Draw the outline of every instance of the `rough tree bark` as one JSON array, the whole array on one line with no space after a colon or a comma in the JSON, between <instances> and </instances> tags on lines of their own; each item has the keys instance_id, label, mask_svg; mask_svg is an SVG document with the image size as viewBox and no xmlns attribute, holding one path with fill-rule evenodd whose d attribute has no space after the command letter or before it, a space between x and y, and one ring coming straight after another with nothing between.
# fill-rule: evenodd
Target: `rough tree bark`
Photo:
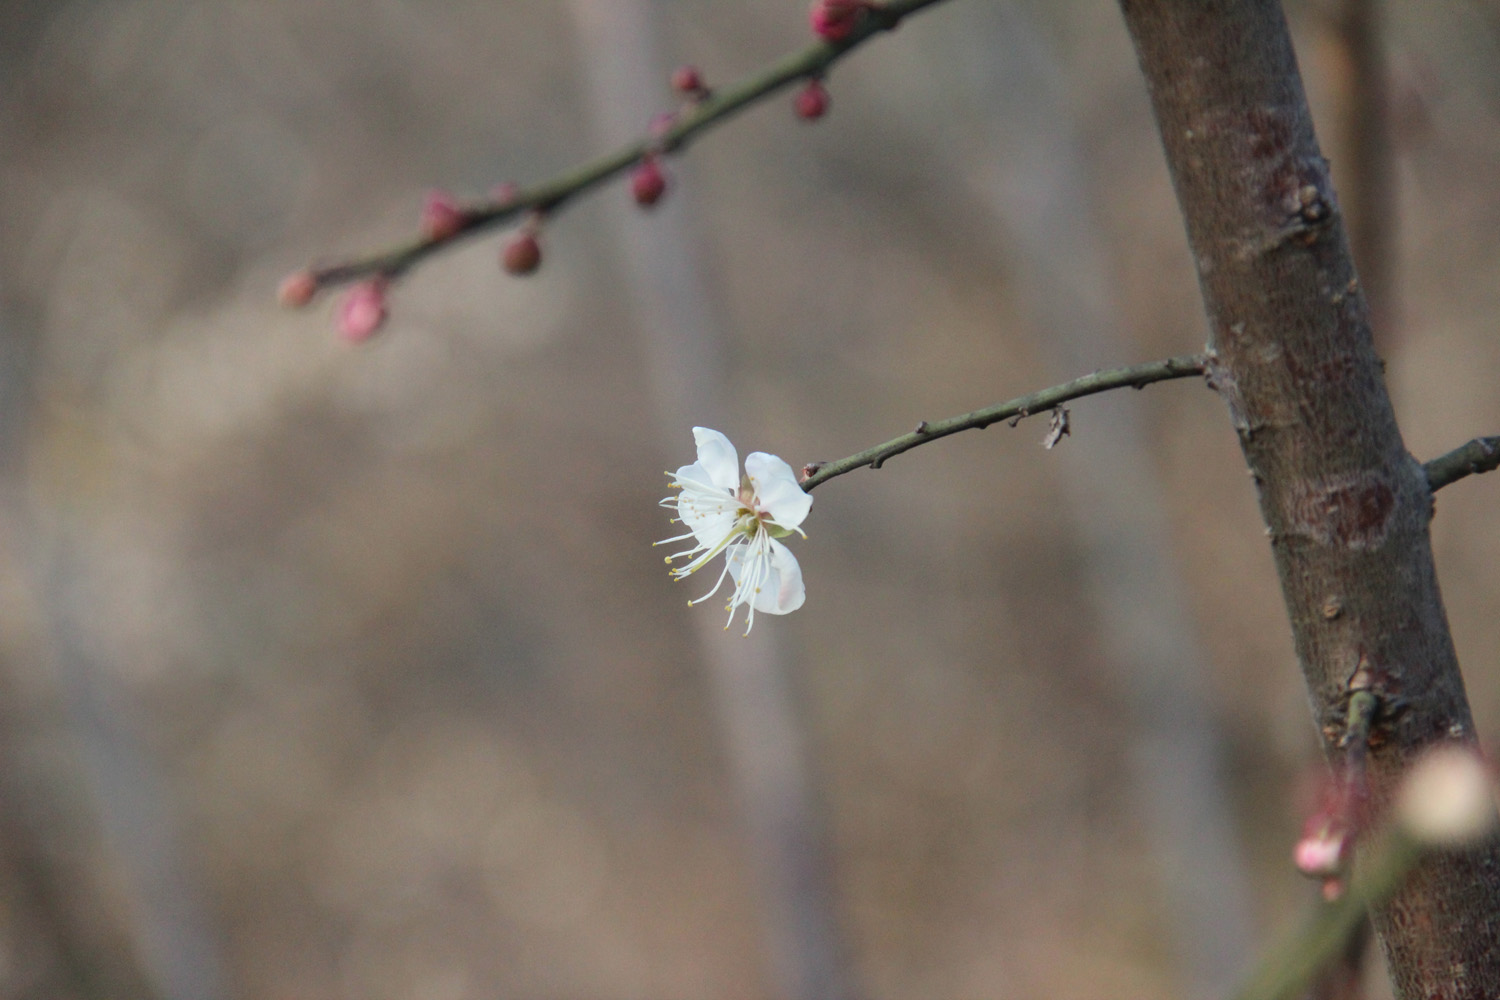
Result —
<instances>
[{"instance_id":1,"label":"rough tree bark","mask_svg":"<svg viewBox=\"0 0 1500 1000\"><path fill-rule=\"evenodd\" d=\"M1440 741L1474 742L1471 718L1438 587L1427 532L1434 504L1421 468L1403 445L1371 338L1367 306L1353 266L1339 206L1317 143L1282 11L1277 0L1120 0L1144 72L1186 226L1211 327L1212 383L1226 402L1259 495L1300 661L1327 756L1337 765L1347 699L1357 685L1375 691L1383 707L1368 760L1372 800L1377 809L1388 800L1399 775L1417 752ZM1500 845L1493 838L1479 849L1436 856L1423 864L1396 897L1373 914L1399 997L1419 999L1500 997Z\"/></svg>"}]
</instances>

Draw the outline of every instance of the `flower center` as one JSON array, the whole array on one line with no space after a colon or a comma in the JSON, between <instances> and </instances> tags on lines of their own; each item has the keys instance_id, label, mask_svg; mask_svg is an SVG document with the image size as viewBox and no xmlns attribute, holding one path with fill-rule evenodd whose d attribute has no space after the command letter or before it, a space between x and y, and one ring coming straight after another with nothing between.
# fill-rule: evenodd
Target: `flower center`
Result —
<instances>
[{"instance_id":1,"label":"flower center","mask_svg":"<svg viewBox=\"0 0 1500 1000\"><path fill-rule=\"evenodd\" d=\"M761 527L761 521L767 515L748 506L741 506L736 515L735 530L736 534L742 534L747 538L754 538Z\"/></svg>"}]
</instances>

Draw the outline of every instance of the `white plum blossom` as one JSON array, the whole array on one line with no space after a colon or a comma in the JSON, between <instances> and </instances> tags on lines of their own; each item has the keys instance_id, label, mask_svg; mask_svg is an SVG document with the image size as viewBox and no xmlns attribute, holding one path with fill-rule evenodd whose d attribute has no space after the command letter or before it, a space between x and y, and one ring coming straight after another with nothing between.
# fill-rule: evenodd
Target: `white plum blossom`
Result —
<instances>
[{"instance_id":1,"label":"white plum blossom","mask_svg":"<svg viewBox=\"0 0 1500 1000\"><path fill-rule=\"evenodd\" d=\"M687 528L689 532L655 544L692 540L693 546L666 558L667 564L682 558L690 561L670 570L676 581L690 576L722 552L727 559L713 590L688 604L698 604L718 592L727 574L735 584L728 602L729 626L739 605L748 605L746 636L752 627L755 611L783 615L803 605L805 593L800 567L789 549L778 540L794 532L805 536L800 527L814 499L801 488L791 467L778 456L756 451L746 457L744 475L740 473L736 448L721 432L696 426L697 461L670 474L670 488L680 491L663 499L660 505L676 510L674 521Z\"/></svg>"}]
</instances>

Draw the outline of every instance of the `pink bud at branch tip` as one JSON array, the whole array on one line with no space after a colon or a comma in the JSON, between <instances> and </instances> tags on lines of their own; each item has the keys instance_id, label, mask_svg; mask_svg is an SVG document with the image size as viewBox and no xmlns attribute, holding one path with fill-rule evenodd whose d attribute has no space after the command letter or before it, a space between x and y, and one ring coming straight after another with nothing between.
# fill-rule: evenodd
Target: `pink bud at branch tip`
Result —
<instances>
[{"instance_id":1,"label":"pink bud at branch tip","mask_svg":"<svg viewBox=\"0 0 1500 1000\"><path fill-rule=\"evenodd\" d=\"M1324 881L1326 890L1328 881L1339 879L1347 868L1355 842L1366 825L1367 788L1359 776L1347 776L1334 780L1322 789L1317 807L1306 820L1293 852L1294 864L1303 875Z\"/></svg>"},{"instance_id":2,"label":"pink bud at branch tip","mask_svg":"<svg viewBox=\"0 0 1500 1000\"><path fill-rule=\"evenodd\" d=\"M664 194L667 186L666 178L655 156L647 156L635 169L631 178L632 195L637 203L645 208L655 205Z\"/></svg>"},{"instance_id":3,"label":"pink bud at branch tip","mask_svg":"<svg viewBox=\"0 0 1500 1000\"><path fill-rule=\"evenodd\" d=\"M811 121L819 119L826 113L829 103L829 93L819 80L811 80L795 97L795 110L798 117L804 120Z\"/></svg>"},{"instance_id":4,"label":"pink bud at branch tip","mask_svg":"<svg viewBox=\"0 0 1500 1000\"><path fill-rule=\"evenodd\" d=\"M302 308L309 304L320 287L316 277L311 271L303 270L287 275L278 286L278 302L285 308Z\"/></svg>"},{"instance_id":5,"label":"pink bud at branch tip","mask_svg":"<svg viewBox=\"0 0 1500 1000\"><path fill-rule=\"evenodd\" d=\"M508 273L519 276L528 275L536 271L543 259L539 241L533 232L523 231L506 244L502 252L502 266Z\"/></svg>"},{"instance_id":6,"label":"pink bud at branch tip","mask_svg":"<svg viewBox=\"0 0 1500 1000\"><path fill-rule=\"evenodd\" d=\"M1299 872L1311 878L1326 879L1339 875L1345 867L1350 846L1348 831L1344 830L1326 829L1307 833L1297 842L1294 851L1294 862Z\"/></svg>"},{"instance_id":7,"label":"pink bud at branch tip","mask_svg":"<svg viewBox=\"0 0 1500 1000\"><path fill-rule=\"evenodd\" d=\"M440 191L435 191L428 194L421 213L421 229L424 237L430 240L440 240L449 238L457 234L462 229L467 217L450 194Z\"/></svg>"},{"instance_id":8,"label":"pink bud at branch tip","mask_svg":"<svg viewBox=\"0 0 1500 1000\"><path fill-rule=\"evenodd\" d=\"M382 277L357 284L348 291L338 307L337 320L337 329L340 336L350 343L361 343L369 339L384 323L388 314L385 294L387 283Z\"/></svg>"},{"instance_id":9,"label":"pink bud at branch tip","mask_svg":"<svg viewBox=\"0 0 1500 1000\"><path fill-rule=\"evenodd\" d=\"M813 32L820 38L828 42L840 42L852 34L868 4L865 0L815 0L810 11L810 22Z\"/></svg>"}]
</instances>

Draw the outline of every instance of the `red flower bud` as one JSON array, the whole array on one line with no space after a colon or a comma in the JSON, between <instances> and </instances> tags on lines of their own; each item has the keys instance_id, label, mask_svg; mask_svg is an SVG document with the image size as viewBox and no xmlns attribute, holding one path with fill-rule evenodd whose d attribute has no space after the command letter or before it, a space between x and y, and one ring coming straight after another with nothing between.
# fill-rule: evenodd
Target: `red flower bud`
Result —
<instances>
[{"instance_id":1,"label":"red flower bud","mask_svg":"<svg viewBox=\"0 0 1500 1000\"><path fill-rule=\"evenodd\" d=\"M827 90L821 82L815 79L810 81L796 96L794 104L796 114L802 119L810 121L821 118L827 111L830 98Z\"/></svg>"},{"instance_id":2,"label":"red flower bud","mask_svg":"<svg viewBox=\"0 0 1500 1000\"><path fill-rule=\"evenodd\" d=\"M536 271L542 260L541 248L535 233L528 231L521 231L503 249L501 258L503 268L509 273L515 275L527 275Z\"/></svg>"},{"instance_id":3,"label":"red flower bud","mask_svg":"<svg viewBox=\"0 0 1500 1000\"><path fill-rule=\"evenodd\" d=\"M286 308L300 308L309 304L318 290L319 286L316 276L310 271L302 270L286 276L279 285L277 294L279 303Z\"/></svg>"},{"instance_id":4,"label":"red flower bud","mask_svg":"<svg viewBox=\"0 0 1500 1000\"><path fill-rule=\"evenodd\" d=\"M337 316L337 328L340 336L352 343L360 343L370 338L383 324L387 317L387 307L385 295L387 284L385 278L376 278L355 285L346 294L339 306Z\"/></svg>"},{"instance_id":5,"label":"red flower bud","mask_svg":"<svg viewBox=\"0 0 1500 1000\"><path fill-rule=\"evenodd\" d=\"M819 37L828 42L838 42L848 37L854 30L867 5L863 0L815 0L810 11L810 22L813 32Z\"/></svg>"},{"instance_id":6,"label":"red flower bud","mask_svg":"<svg viewBox=\"0 0 1500 1000\"><path fill-rule=\"evenodd\" d=\"M673 71L670 78L670 85L677 92L694 97L700 97L708 92L702 74L696 66L684 65Z\"/></svg>"},{"instance_id":7,"label":"red flower bud","mask_svg":"<svg viewBox=\"0 0 1500 1000\"><path fill-rule=\"evenodd\" d=\"M667 185L666 177L661 169L656 157L648 155L634 170L631 180L632 195L637 203L646 207L655 205L665 192Z\"/></svg>"},{"instance_id":8,"label":"red flower bud","mask_svg":"<svg viewBox=\"0 0 1500 1000\"><path fill-rule=\"evenodd\" d=\"M422 210L421 219L421 231L428 240L443 240L455 235L462 229L467 217L450 194L440 191L433 191L428 194Z\"/></svg>"}]
</instances>

